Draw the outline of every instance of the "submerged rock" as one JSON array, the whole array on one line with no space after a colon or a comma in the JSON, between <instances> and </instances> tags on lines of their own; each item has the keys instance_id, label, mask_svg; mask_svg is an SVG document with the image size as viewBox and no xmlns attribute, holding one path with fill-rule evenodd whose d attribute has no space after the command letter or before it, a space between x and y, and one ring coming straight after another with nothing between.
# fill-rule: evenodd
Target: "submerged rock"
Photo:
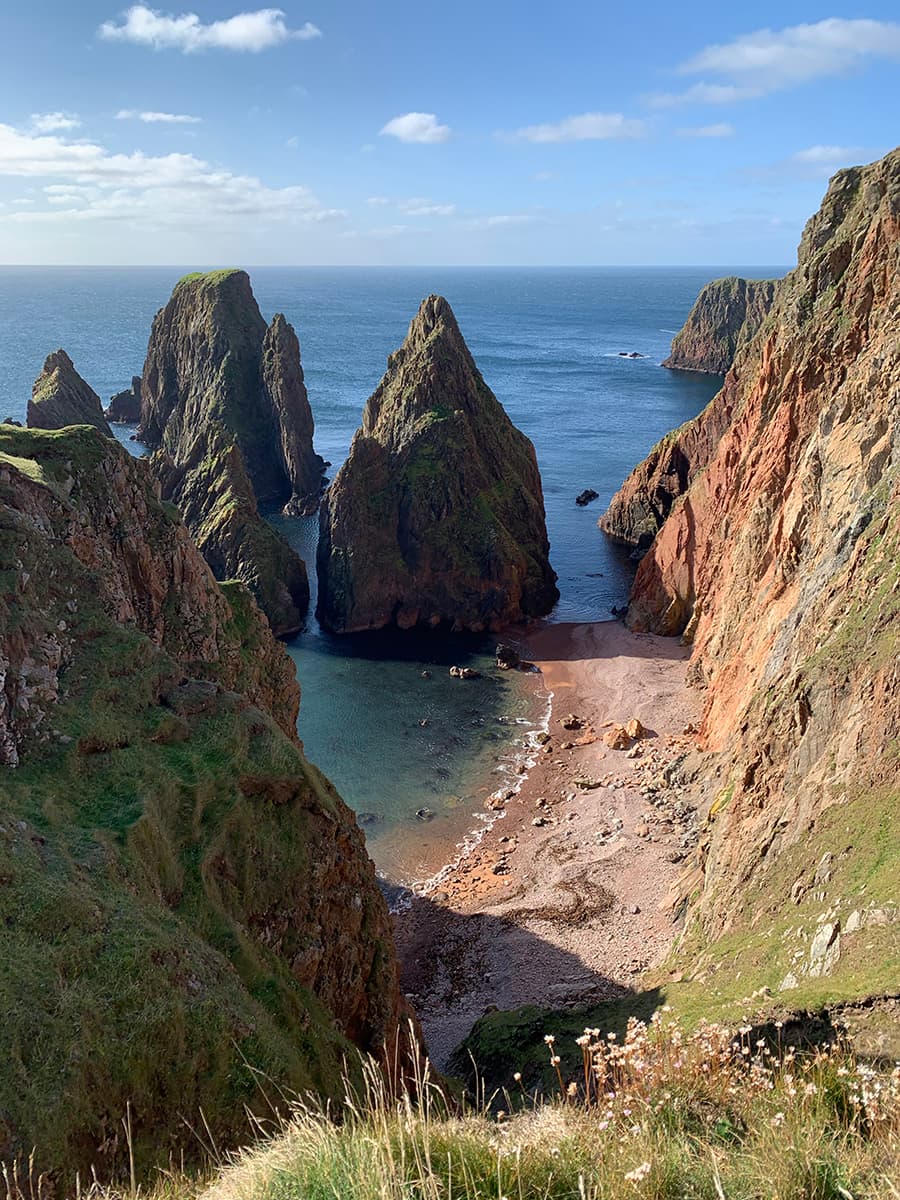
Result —
<instances>
[{"instance_id":1,"label":"submerged rock","mask_svg":"<svg viewBox=\"0 0 900 1200\"><path fill-rule=\"evenodd\" d=\"M131 388L120 392L111 397L110 402L105 412L107 420L114 423L137 424L141 419L141 376L133 376Z\"/></svg>"},{"instance_id":2,"label":"submerged rock","mask_svg":"<svg viewBox=\"0 0 900 1200\"><path fill-rule=\"evenodd\" d=\"M343 633L377 628L450 625L454 629L479 631L547 613L559 597L549 556L541 483L532 442L516 429L478 371L446 299L432 295L423 302L400 349L389 358L387 372L366 406L347 459L325 496L320 516L318 618L330 629Z\"/></svg>"},{"instance_id":3,"label":"submerged rock","mask_svg":"<svg viewBox=\"0 0 900 1200\"><path fill-rule=\"evenodd\" d=\"M77 372L69 355L60 348L47 357L40 375L34 384L32 396L27 408L27 427L36 429L55 430L74 425L92 425L111 437L111 431L103 414L100 398Z\"/></svg>"},{"instance_id":4,"label":"submerged rock","mask_svg":"<svg viewBox=\"0 0 900 1200\"><path fill-rule=\"evenodd\" d=\"M599 493L593 489L589 488L582 491L576 498L575 503L579 506L585 506L599 498Z\"/></svg>"},{"instance_id":5,"label":"submerged rock","mask_svg":"<svg viewBox=\"0 0 900 1200\"><path fill-rule=\"evenodd\" d=\"M249 585L277 634L287 635L301 628L310 597L305 568L297 553L263 520L258 506L289 506L291 511L308 511L318 503L324 462L312 449L313 421L304 384L296 333L279 313L267 329L245 272L233 270L187 276L177 284L170 299L154 320L142 380L142 408L139 438L158 451L152 460L166 496L180 507L191 532L218 578L239 578Z\"/></svg>"}]
</instances>

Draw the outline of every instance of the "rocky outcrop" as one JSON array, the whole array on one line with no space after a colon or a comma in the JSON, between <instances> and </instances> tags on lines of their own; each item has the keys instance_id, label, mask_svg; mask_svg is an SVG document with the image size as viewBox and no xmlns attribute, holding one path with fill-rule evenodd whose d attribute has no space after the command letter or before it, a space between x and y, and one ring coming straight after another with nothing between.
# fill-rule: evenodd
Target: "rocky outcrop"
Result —
<instances>
[{"instance_id":1,"label":"rocky outcrop","mask_svg":"<svg viewBox=\"0 0 900 1200\"><path fill-rule=\"evenodd\" d=\"M5 765L0 790L0 1055L0 1160L35 1152L38 1169L110 1177L128 1161L120 1123L128 1105L139 1171L198 1150L193 1128L207 1127L220 1148L247 1136L246 1105L263 1115L277 1096L310 1090L341 1098L345 1055L353 1072L353 1047L392 1060L404 1015L387 911L355 820L327 780L305 760L295 731L299 692L290 661L242 584L218 585L171 506L162 501L146 460L133 460L117 442L84 428L45 433L2 426L0 430L0 754Z\"/></svg>"},{"instance_id":2,"label":"rocky outcrop","mask_svg":"<svg viewBox=\"0 0 900 1200\"><path fill-rule=\"evenodd\" d=\"M739 349L753 337L772 308L777 280L749 280L738 277L728 277L710 282L702 289L684 325L673 340L670 355L661 365L668 368L724 375L731 366Z\"/></svg>"},{"instance_id":3,"label":"rocky outcrop","mask_svg":"<svg viewBox=\"0 0 900 1200\"><path fill-rule=\"evenodd\" d=\"M135 424L140 421L141 413L141 376L133 376L131 388L120 392L111 397L110 402L105 412L106 419L114 423Z\"/></svg>"},{"instance_id":4,"label":"rocky outcrop","mask_svg":"<svg viewBox=\"0 0 900 1200\"><path fill-rule=\"evenodd\" d=\"M142 378L142 412L138 438L158 449L153 466L163 484L163 495L181 507L191 531L218 578L240 578L250 587L278 635L294 633L301 627L310 597L304 565L290 546L265 523L258 507L286 506L293 512L314 510L321 490L323 462L312 450L313 421L304 384L296 334L280 314L267 329L244 271L220 271L183 278L154 321Z\"/></svg>"},{"instance_id":5,"label":"rocky outcrop","mask_svg":"<svg viewBox=\"0 0 900 1200\"><path fill-rule=\"evenodd\" d=\"M898 774L896 731L900 722L900 463L900 150L877 163L837 173L802 237L797 268L778 285L772 312L755 337L740 350L723 388L704 413L638 468L614 503L616 527L639 530L642 511L663 522L637 572L627 618L633 628L683 636L693 642L691 675L705 691L705 712L693 775L710 821L678 900L709 937L777 919L789 891L798 904L807 893L821 926L833 927L852 896L834 896L834 882L818 881L810 854L832 854L834 877L873 903L879 887L891 889L881 867ZM658 496L668 477L674 480L664 507ZM809 961L810 947L801 942L795 960Z\"/></svg>"},{"instance_id":6,"label":"rocky outcrop","mask_svg":"<svg viewBox=\"0 0 900 1200\"><path fill-rule=\"evenodd\" d=\"M81 377L75 369L71 359L64 350L59 349L47 357L40 375L35 382L31 399L27 405L27 427L52 430L82 424L95 426L108 436L112 434L103 414L100 398Z\"/></svg>"},{"instance_id":7,"label":"rocky outcrop","mask_svg":"<svg viewBox=\"0 0 900 1200\"><path fill-rule=\"evenodd\" d=\"M457 630L483 630L547 613L559 597L549 559L541 483L532 442L516 429L478 371L447 301L432 295L423 302L400 349L389 358L387 372L366 405L348 457L323 501L318 552L319 598L317 616L331 630L347 632L377 628L450 625Z\"/></svg>"}]
</instances>

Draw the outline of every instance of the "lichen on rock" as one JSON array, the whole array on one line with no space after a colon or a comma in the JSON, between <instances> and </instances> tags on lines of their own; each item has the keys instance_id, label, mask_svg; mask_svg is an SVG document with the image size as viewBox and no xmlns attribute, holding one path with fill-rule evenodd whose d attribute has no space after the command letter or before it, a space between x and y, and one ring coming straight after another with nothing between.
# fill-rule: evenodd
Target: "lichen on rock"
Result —
<instances>
[{"instance_id":1,"label":"lichen on rock","mask_svg":"<svg viewBox=\"0 0 900 1200\"><path fill-rule=\"evenodd\" d=\"M479 631L546 614L557 600L556 577L550 565L541 482L533 445L513 424L477 369L446 299L432 295L423 302L400 349L390 356L386 373L367 403L348 457L324 499L320 517L318 618L331 630L346 632L386 627L440 626Z\"/></svg>"}]
</instances>

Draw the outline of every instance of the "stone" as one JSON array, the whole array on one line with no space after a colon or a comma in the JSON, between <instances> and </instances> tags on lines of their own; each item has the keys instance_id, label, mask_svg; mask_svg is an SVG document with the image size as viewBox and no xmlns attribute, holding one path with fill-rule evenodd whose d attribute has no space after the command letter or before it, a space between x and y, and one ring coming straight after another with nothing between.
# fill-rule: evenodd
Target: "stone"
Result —
<instances>
[{"instance_id":1,"label":"stone","mask_svg":"<svg viewBox=\"0 0 900 1200\"><path fill-rule=\"evenodd\" d=\"M418 820L425 822L431 821L435 815L433 811L426 807L422 807L417 810L416 811L415 815Z\"/></svg>"},{"instance_id":2,"label":"stone","mask_svg":"<svg viewBox=\"0 0 900 1200\"><path fill-rule=\"evenodd\" d=\"M646 729L642 724L638 718L631 718L624 726L626 732L630 738L637 740L645 737L647 733Z\"/></svg>"},{"instance_id":3,"label":"stone","mask_svg":"<svg viewBox=\"0 0 900 1200\"><path fill-rule=\"evenodd\" d=\"M602 741L613 750L624 750L629 748L632 740L623 725L614 725L611 729L607 730L602 736Z\"/></svg>"},{"instance_id":4,"label":"stone","mask_svg":"<svg viewBox=\"0 0 900 1200\"><path fill-rule=\"evenodd\" d=\"M331 485L322 504L317 560L320 622L336 633L398 626L398 613L416 614L415 624L481 632L547 614L557 600L556 576L550 565L541 481L532 444L512 423L478 371L446 299L432 295L423 302L400 349L390 356L385 376L367 403L347 459Z\"/></svg>"},{"instance_id":5,"label":"stone","mask_svg":"<svg viewBox=\"0 0 900 1200\"><path fill-rule=\"evenodd\" d=\"M105 412L106 420L112 423L136 424L140 421L141 413L141 376L133 376L131 387L112 396Z\"/></svg>"},{"instance_id":6,"label":"stone","mask_svg":"<svg viewBox=\"0 0 900 1200\"><path fill-rule=\"evenodd\" d=\"M729 277L712 281L703 288L688 316L686 323L673 340L671 354L661 363L666 368L718 374L726 374L741 347L752 338L767 316L774 301L776 282L772 280L749 280L737 277Z\"/></svg>"},{"instance_id":7,"label":"stone","mask_svg":"<svg viewBox=\"0 0 900 1200\"><path fill-rule=\"evenodd\" d=\"M584 722L576 715L571 713L560 719L560 724L564 730L578 730L583 728Z\"/></svg>"},{"instance_id":8,"label":"stone","mask_svg":"<svg viewBox=\"0 0 900 1200\"><path fill-rule=\"evenodd\" d=\"M473 668L455 666L451 666L449 670L449 676L465 680L481 678L481 672Z\"/></svg>"},{"instance_id":9,"label":"stone","mask_svg":"<svg viewBox=\"0 0 900 1200\"><path fill-rule=\"evenodd\" d=\"M495 655L497 667L504 670L518 669L521 664L521 657L515 648L505 643L501 643L496 646Z\"/></svg>"},{"instance_id":10,"label":"stone","mask_svg":"<svg viewBox=\"0 0 900 1200\"><path fill-rule=\"evenodd\" d=\"M585 506L599 498L599 493L592 489L584 489L576 498L575 503L579 506Z\"/></svg>"},{"instance_id":11,"label":"stone","mask_svg":"<svg viewBox=\"0 0 900 1200\"><path fill-rule=\"evenodd\" d=\"M809 953L808 975L814 978L829 974L840 957L840 922L830 922L818 927L812 940Z\"/></svg>"},{"instance_id":12,"label":"stone","mask_svg":"<svg viewBox=\"0 0 900 1200\"><path fill-rule=\"evenodd\" d=\"M31 399L28 404L26 423L28 428L37 429L57 430L73 425L90 425L112 438L112 432L103 414L100 398L76 371L69 355L60 349L47 356L40 375L35 382Z\"/></svg>"}]
</instances>

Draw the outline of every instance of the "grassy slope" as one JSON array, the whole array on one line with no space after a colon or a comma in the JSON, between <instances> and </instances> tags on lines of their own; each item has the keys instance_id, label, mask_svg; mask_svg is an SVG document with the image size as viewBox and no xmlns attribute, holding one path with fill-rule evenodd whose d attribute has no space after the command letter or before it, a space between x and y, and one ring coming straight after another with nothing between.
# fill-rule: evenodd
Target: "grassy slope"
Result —
<instances>
[{"instance_id":1,"label":"grassy slope","mask_svg":"<svg viewBox=\"0 0 900 1200\"><path fill-rule=\"evenodd\" d=\"M248 932L248 922L287 894L308 858L311 823L337 808L333 791L269 717L230 692L207 697L196 712L181 712L157 698L184 678L184 669L137 629L116 625L101 606L91 575L51 536L19 538L16 528L1 527L0 626L8 636L48 637L63 620L75 648L43 739L0 777L0 1012L0 1154L38 1146L44 1165L84 1170L99 1144L101 1173L122 1164L124 1149L119 1122L130 1100L138 1164L163 1160L181 1143L198 1148L183 1122L198 1123L200 1112L224 1140L246 1129L245 1104L266 1108L254 1069L291 1088L315 1087L327 1095L339 1091L344 1056L353 1052L317 999L296 983L285 963ZM5 465L16 469L29 445L40 450L25 471L32 482L60 488L64 469L77 460L83 482L101 451L89 430L20 434L4 428ZM248 657L257 654L244 589L226 586L235 613L231 633ZM277 802L241 790L242 777L265 781ZM77 595L77 612L66 606Z\"/></svg>"}]
</instances>

